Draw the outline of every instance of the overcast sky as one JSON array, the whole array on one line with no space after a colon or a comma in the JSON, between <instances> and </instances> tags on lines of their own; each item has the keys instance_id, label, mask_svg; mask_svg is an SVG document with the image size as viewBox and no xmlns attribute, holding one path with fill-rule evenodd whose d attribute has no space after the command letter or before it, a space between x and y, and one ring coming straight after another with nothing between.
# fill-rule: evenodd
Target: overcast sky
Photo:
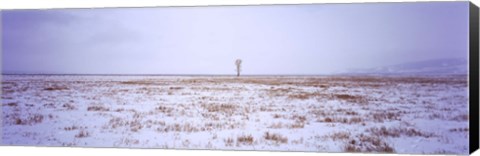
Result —
<instances>
[{"instance_id":1,"label":"overcast sky","mask_svg":"<svg viewBox=\"0 0 480 156\"><path fill-rule=\"evenodd\" d=\"M468 50L468 2L428 2L426 3L391 3L345 4L291 5L188 7L128 8L93 9L27 10L2 10L2 69L4 73L65 73L88 74L235 74L234 61L238 58L243 60L243 74L327 74L344 71L353 68L369 68L416 61L449 58L467 58Z\"/></svg>"}]
</instances>

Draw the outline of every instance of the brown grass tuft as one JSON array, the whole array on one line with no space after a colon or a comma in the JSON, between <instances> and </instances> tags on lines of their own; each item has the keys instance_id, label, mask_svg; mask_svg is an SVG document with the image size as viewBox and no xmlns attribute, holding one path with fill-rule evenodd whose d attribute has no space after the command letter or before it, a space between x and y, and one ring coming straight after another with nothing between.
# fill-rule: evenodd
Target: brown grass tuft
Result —
<instances>
[{"instance_id":1,"label":"brown grass tuft","mask_svg":"<svg viewBox=\"0 0 480 156\"><path fill-rule=\"evenodd\" d=\"M78 129L78 127L76 126L72 126L68 127L64 127L65 132L66 131L70 131Z\"/></svg>"},{"instance_id":2,"label":"brown grass tuft","mask_svg":"<svg viewBox=\"0 0 480 156\"><path fill-rule=\"evenodd\" d=\"M264 137L267 140L273 141L277 143L286 143L288 142L288 138L286 137L284 137L280 134L265 132Z\"/></svg>"},{"instance_id":3,"label":"brown grass tuft","mask_svg":"<svg viewBox=\"0 0 480 156\"><path fill-rule=\"evenodd\" d=\"M11 102L5 105L13 107L15 107L19 105L15 102Z\"/></svg>"},{"instance_id":4,"label":"brown grass tuft","mask_svg":"<svg viewBox=\"0 0 480 156\"><path fill-rule=\"evenodd\" d=\"M238 143L249 144L253 144L254 140L254 138L250 135L243 135L245 136L241 136L237 137L237 141Z\"/></svg>"},{"instance_id":5,"label":"brown grass tuft","mask_svg":"<svg viewBox=\"0 0 480 156\"><path fill-rule=\"evenodd\" d=\"M332 119L328 117L326 118L322 121L326 122L330 123L328 122L333 122L333 119Z\"/></svg>"},{"instance_id":6,"label":"brown grass tuft","mask_svg":"<svg viewBox=\"0 0 480 156\"><path fill-rule=\"evenodd\" d=\"M177 90L184 89L184 87L169 87L170 90Z\"/></svg>"},{"instance_id":7,"label":"brown grass tuft","mask_svg":"<svg viewBox=\"0 0 480 156\"><path fill-rule=\"evenodd\" d=\"M221 112L230 113L230 114L236 111L237 108L238 107L232 104L217 104L213 103L211 104L202 104L201 106L207 110L209 112Z\"/></svg>"},{"instance_id":8,"label":"brown grass tuft","mask_svg":"<svg viewBox=\"0 0 480 156\"><path fill-rule=\"evenodd\" d=\"M349 139L351 134L348 132L337 132L333 133L331 136L330 134L330 138L333 138L331 139L335 141L340 140L345 140Z\"/></svg>"},{"instance_id":9,"label":"brown grass tuft","mask_svg":"<svg viewBox=\"0 0 480 156\"><path fill-rule=\"evenodd\" d=\"M90 134L86 131L82 129L83 130L80 130L78 134L75 135L76 138L84 138L90 136Z\"/></svg>"},{"instance_id":10,"label":"brown grass tuft","mask_svg":"<svg viewBox=\"0 0 480 156\"><path fill-rule=\"evenodd\" d=\"M89 106L87 109L87 111L109 111L110 109L103 106Z\"/></svg>"},{"instance_id":11,"label":"brown grass tuft","mask_svg":"<svg viewBox=\"0 0 480 156\"><path fill-rule=\"evenodd\" d=\"M414 137L418 136L428 138L432 137L435 135L432 133L428 133L422 132L413 128L397 128L399 127L393 128L387 128L382 126L381 128L373 127L367 130L369 132L378 136L393 137L399 137L403 135L403 136Z\"/></svg>"},{"instance_id":12,"label":"brown grass tuft","mask_svg":"<svg viewBox=\"0 0 480 156\"><path fill-rule=\"evenodd\" d=\"M160 106L156 108L156 110L161 112L167 114L171 113L173 110L173 108L162 106Z\"/></svg>"},{"instance_id":13,"label":"brown grass tuft","mask_svg":"<svg viewBox=\"0 0 480 156\"><path fill-rule=\"evenodd\" d=\"M373 113L372 115L375 122L384 122L385 120L389 121L396 120L400 120L400 113L386 112L380 112L378 113Z\"/></svg>"},{"instance_id":14,"label":"brown grass tuft","mask_svg":"<svg viewBox=\"0 0 480 156\"><path fill-rule=\"evenodd\" d=\"M276 123L272 123L268 128L278 129L283 128L283 123L282 122L278 122Z\"/></svg>"},{"instance_id":15,"label":"brown grass tuft","mask_svg":"<svg viewBox=\"0 0 480 156\"><path fill-rule=\"evenodd\" d=\"M360 134L356 139L352 139L344 144L344 151L347 152L369 152L388 153L394 153L395 151L393 147L392 147L377 136L366 136L362 134Z\"/></svg>"},{"instance_id":16,"label":"brown grass tuft","mask_svg":"<svg viewBox=\"0 0 480 156\"><path fill-rule=\"evenodd\" d=\"M329 118L331 117L327 117L322 120L321 119L317 119L317 122L334 123L352 124L358 124L363 122L363 120L359 117L349 117L351 118L343 117L335 117Z\"/></svg>"},{"instance_id":17,"label":"brown grass tuft","mask_svg":"<svg viewBox=\"0 0 480 156\"><path fill-rule=\"evenodd\" d=\"M469 115L467 114L461 114L463 115L458 115L452 118L451 119L451 120L456 121L468 121L469 119Z\"/></svg>"},{"instance_id":18,"label":"brown grass tuft","mask_svg":"<svg viewBox=\"0 0 480 156\"><path fill-rule=\"evenodd\" d=\"M317 95L313 93L309 93L303 92L302 93L292 94L288 95L288 98L293 99L305 100L308 99L312 98L316 96Z\"/></svg>"},{"instance_id":19,"label":"brown grass tuft","mask_svg":"<svg viewBox=\"0 0 480 156\"><path fill-rule=\"evenodd\" d=\"M224 139L225 145L226 146L233 146L234 140L231 138L226 138L228 139Z\"/></svg>"},{"instance_id":20,"label":"brown grass tuft","mask_svg":"<svg viewBox=\"0 0 480 156\"><path fill-rule=\"evenodd\" d=\"M345 94L334 94L333 96L338 99L353 103L360 104L366 104L369 102L362 96L356 96Z\"/></svg>"},{"instance_id":21,"label":"brown grass tuft","mask_svg":"<svg viewBox=\"0 0 480 156\"><path fill-rule=\"evenodd\" d=\"M68 110L74 110L77 108L75 106L69 103L67 103L61 106L65 108Z\"/></svg>"},{"instance_id":22,"label":"brown grass tuft","mask_svg":"<svg viewBox=\"0 0 480 156\"><path fill-rule=\"evenodd\" d=\"M30 125L40 123L43 121L44 117L43 115L39 114L35 114L30 116L26 119L22 119L17 117L18 118L14 118L14 124L19 125Z\"/></svg>"},{"instance_id":23,"label":"brown grass tuft","mask_svg":"<svg viewBox=\"0 0 480 156\"><path fill-rule=\"evenodd\" d=\"M448 130L451 132L468 132L469 130L469 128L453 128Z\"/></svg>"},{"instance_id":24,"label":"brown grass tuft","mask_svg":"<svg viewBox=\"0 0 480 156\"><path fill-rule=\"evenodd\" d=\"M64 86L50 86L52 87L47 87L43 89L49 91L62 90L68 90L68 88Z\"/></svg>"}]
</instances>

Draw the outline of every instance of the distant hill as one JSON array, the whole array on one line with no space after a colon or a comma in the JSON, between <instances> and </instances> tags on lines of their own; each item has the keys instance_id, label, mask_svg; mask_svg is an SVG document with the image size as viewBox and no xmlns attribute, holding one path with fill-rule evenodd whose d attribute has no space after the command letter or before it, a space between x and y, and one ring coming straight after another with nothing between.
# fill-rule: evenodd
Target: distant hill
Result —
<instances>
[{"instance_id":1,"label":"distant hill","mask_svg":"<svg viewBox=\"0 0 480 156\"><path fill-rule=\"evenodd\" d=\"M401 75L405 74L408 75L412 74L413 75L437 75L460 74L468 74L468 60L464 58L451 58L447 59L438 59L412 62L394 65L365 69L353 69L341 74L364 74L395 75L399 74Z\"/></svg>"}]
</instances>

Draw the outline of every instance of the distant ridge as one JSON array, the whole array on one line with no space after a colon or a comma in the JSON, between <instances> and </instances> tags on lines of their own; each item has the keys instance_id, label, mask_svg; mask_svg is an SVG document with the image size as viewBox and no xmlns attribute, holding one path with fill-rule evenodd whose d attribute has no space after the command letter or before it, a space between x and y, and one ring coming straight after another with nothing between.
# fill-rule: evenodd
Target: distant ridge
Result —
<instances>
[{"instance_id":1,"label":"distant ridge","mask_svg":"<svg viewBox=\"0 0 480 156\"><path fill-rule=\"evenodd\" d=\"M468 60L464 58L449 58L447 59L437 59L421 61L412 62L374 68L362 69L351 69L341 74L365 74L388 75L468 75Z\"/></svg>"},{"instance_id":2,"label":"distant ridge","mask_svg":"<svg viewBox=\"0 0 480 156\"><path fill-rule=\"evenodd\" d=\"M446 59L436 59L421 61L411 62L387 66L378 67L374 68L354 69L350 69L343 72L334 73L330 74L242 74L246 77L257 76L317 76L354 75L376 75L380 76L391 75L436 75L468 75L468 60L465 58L450 58ZM18 72L4 71L1 75L71 75L94 76L209 76L224 77L237 76L234 74L94 74L72 73L38 73Z\"/></svg>"}]
</instances>

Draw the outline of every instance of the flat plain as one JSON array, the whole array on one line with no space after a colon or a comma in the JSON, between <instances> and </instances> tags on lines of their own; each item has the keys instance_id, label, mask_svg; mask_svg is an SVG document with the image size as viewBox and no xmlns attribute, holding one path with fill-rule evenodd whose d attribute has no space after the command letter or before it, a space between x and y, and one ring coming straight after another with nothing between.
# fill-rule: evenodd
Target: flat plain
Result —
<instances>
[{"instance_id":1,"label":"flat plain","mask_svg":"<svg viewBox=\"0 0 480 156\"><path fill-rule=\"evenodd\" d=\"M59 75L2 75L2 145L65 146L197 149L244 150L308 151L319 152L355 152L468 154L468 83L466 75L432 76L246 76L240 77L218 76L125 76Z\"/></svg>"}]
</instances>

